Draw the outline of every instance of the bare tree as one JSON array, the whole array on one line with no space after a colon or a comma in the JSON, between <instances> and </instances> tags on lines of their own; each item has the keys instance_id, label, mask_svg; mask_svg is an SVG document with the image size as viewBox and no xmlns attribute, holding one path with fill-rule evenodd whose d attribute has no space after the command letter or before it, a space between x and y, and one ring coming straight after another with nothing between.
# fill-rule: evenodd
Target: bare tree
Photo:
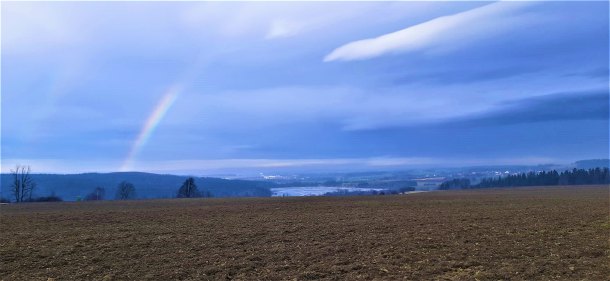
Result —
<instances>
[{"instance_id":1,"label":"bare tree","mask_svg":"<svg viewBox=\"0 0 610 281\"><path fill-rule=\"evenodd\" d=\"M135 188L133 184L126 181L122 181L118 186L117 188L116 199L120 200L124 200L135 199L136 195L135 192Z\"/></svg>"},{"instance_id":2,"label":"bare tree","mask_svg":"<svg viewBox=\"0 0 610 281\"><path fill-rule=\"evenodd\" d=\"M34 188L35 190L36 184L31 177L30 172L31 170L29 166L16 165L15 169L10 171L13 178L13 182L11 188L13 194L15 198L15 202L22 202L33 199L32 198Z\"/></svg>"},{"instance_id":3,"label":"bare tree","mask_svg":"<svg viewBox=\"0 0 610 281\"><path fill-rule=\"evenodd\" d=\"M194 178L190 177L182 184L183 185L179 188L177 196L179 198L187 198L200 197L201 195L197 187L194 182Z\"/></svg>"}]
</instances>

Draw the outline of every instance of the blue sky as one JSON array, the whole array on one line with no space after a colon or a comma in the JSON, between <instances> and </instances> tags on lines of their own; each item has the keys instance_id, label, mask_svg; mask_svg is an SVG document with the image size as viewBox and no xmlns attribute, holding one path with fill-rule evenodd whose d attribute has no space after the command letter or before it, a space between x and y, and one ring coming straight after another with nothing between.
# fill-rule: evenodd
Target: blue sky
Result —
<instances>
[{"instance_id":1,"label":"blue sky","mask_svg":"<svg viewBox=\"0 0 610 281\"><path fill-rule=\"evenodd\" d=\"M389 169L428 166L565 163L580 159L608 157L609 102L608 97L608 2L180 2L56 2L2 3L2 172L18 163L30 165L35 172L138 171L203 174L278 169Z\"/></svg>"}]
</instances>

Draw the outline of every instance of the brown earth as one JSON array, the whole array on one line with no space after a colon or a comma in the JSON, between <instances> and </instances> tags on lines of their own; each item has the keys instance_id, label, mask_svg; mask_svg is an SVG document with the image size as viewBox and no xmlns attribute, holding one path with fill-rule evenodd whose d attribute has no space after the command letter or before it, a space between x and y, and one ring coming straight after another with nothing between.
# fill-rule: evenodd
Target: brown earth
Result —
<instances>
[{"instance_id":1,"label":"brown earth","mask_svg":"<svg viewBox=\"0 0 610 281\"><path fill-rule=\"evenodd\" d=\"M251 280L309 280L313 279L352 280L362 279L405 280L610 280L610 249L609 186L581 186L433 192L396 196L356 197L308 197L248 199L217 199L13 204L0 206L0 280L211 280L226 279Z\"/></svg>"}]
</instances>

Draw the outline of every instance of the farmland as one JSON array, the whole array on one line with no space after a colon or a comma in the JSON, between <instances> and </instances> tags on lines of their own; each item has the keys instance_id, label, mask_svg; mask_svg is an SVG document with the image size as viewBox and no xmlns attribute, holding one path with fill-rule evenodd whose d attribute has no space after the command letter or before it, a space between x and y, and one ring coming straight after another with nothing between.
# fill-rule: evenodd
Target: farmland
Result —
<instances>
[{"instance_id":1,"label":"farmland","mask_svg":"<svg viewBox=\"0 0 610 281\"><path fill-rule=\"evenodd\" d=\"M610 231L608 186L573 186L449 191L392 196L201 199L45 203L0 205L0 280L159 280L210 280L225 279L254 280L305 280L318 279L341 280L401 279L414 280L491 280L506 279L529 280L603 280L610 276L609 235Z\"/></svg>"}]
</instances>

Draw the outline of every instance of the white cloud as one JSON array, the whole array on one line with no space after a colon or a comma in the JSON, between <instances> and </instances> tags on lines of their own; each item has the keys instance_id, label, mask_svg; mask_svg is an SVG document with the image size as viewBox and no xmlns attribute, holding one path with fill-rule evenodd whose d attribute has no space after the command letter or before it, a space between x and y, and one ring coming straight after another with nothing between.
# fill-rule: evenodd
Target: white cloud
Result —
<instances>
[{"instance_id":1,"label":"white cloud","mask_svg":"<svg viewBox=\"0 0 610 281\"><path fill-rule=\"evenodd\" d=\"M375 3L359 3L350 5L350 9L346 9L344 5L338 5L335 3L291 3L273 11L276 12L269 16L274 19L270 22L265 38L270 39L290 37L326 28L352 19L361 17L366 14L372 9L381 9L386 8L386 5Z\"/></svg>"},{"instance_id":2,"label":"white cloud","mask_svg":"<svg viewBox=\"0 0 610 281\"><path fill-rule=\"evenodd\" d=\"M118 161L85 160L64 159L32 158L12 158L10 159L2 159L0 170L3 173L10 173L10 170L15 168L15 165L25 165L30 166L32 173L57 173L61 174L68 173L105 172L115 172L118 170L113 167L119 166Z\"/></svg>"},{"instance_id":3,"label":"white cloud","mask_svg":"<svg viewBox=\"0 0 610 281\"><path fill-rule=\"evenodd\" d=\"M550 82L555 78L551 77L540 82L533 82L530 76L512 78L500 89L495 81L473 85L410 85L405 87L370 89L343 86L323 87L296 86L210 93L187 92L176 102L175 110L169 113L166 121L168 125L181 127L187 124L201 126L213 131L238 130L264 129L275 128L287 125L317 122L329 122L339 125L344 130L351 131L438 123L491 110L503 102L556 92L560 89ZM571 86L562 85L562 90L582 90L582 82L574 78ZM531 88L524 92L520 87L524 81L529 81ZM191 112L193 115L184 115L179 112ZM463 96L457 93L470 93Z\"/></svg>"},{"instance_id":4,"label":"white cloud","mask_svg":"<svg viewBox=\"0 0 610 281\"><path fill-rule=\"evenodd\" d=\"M5 3L2 8L2 23L4 26L2 29L2 51L5 55L18 54L30 54L33 52L43 52L55 48L63 48L83 41L82 37L77 30L79 25L75 24L69 19L73 19L69 9L60 9L51 5L46 5L38 3Z\"/></svg>"},{"instance_id":5,"label":"white cloud","mask_svg":"<svg viewBox=\"0 0 610 281\"><path fill-rule=\"evenodd\" d=\"M412 92L407 94L401 91L378 91L371 93L361 89L350 87L285 87L244 91L231 91L213 94L192 94L185 95L176 103L176 112L198 112L197 122L204 122L210 129L218 126L234 128L250 128L254 126L261 128L277 126L283 124L317 122L321 120L328 120L343 125L344 130L355 130L398 125L403 125L424 122L464 114L471 109L465 108L459 111L439 110L452 104L455 99L442 99L431 97L425 93ZM193 118L171 113L169 122L178 125L192 122ZM222 118L223 124L216 122L217 118Z\"/></svg>"},{"instance_id":6,"label":"white cloud","mask_svg":"<svg viewBox=\"0 0 610 281\"><path fill-rule=\"evenodd\" d=\"M397 9L395 3L375 3L359 2L350 4L329 2L275 2L271 3L263 2L233 2L229 3L211 2L206 2L195 5L188 5L181 15L181 22L189 28L203 34L212 34L226 38L255 39L274 39L292 37L306 33L334 27L341 23L356 19L362 20L365 16L367 22L382 22L393 18L404 17L407 12L407 9ZM382 18L368 16L372 11L386 15Z\"/></svg>"},{"instance_id":7,"label":"white cloud","mask_svg":"<svg viewBox=\"0 0 610 281\"><path fill-rule=\"evenodd\" d=\"M323 61L340 61L363 60L389 54L410 52L438 46L442 44L464 44L464 41L470 41L486 34L495 33L510 28L509 21L515 19L511 17L513 12L531 4L524 2L513 3L499 2L451 15L439 17L401 30L373 38L351 42L337 48L325 57Z\"/></svg>"},{"instance_id":8,"label":"white cloud","mask_svg":"<svg viewBox=\"0 0 610 281\"><path fill-rule=\"evenodd\" d=\"M299 33L305 26L302 22L299 22L279 19L272 22L265 38L269 39L294 36Z\"/></svg>"}]
</instances>

